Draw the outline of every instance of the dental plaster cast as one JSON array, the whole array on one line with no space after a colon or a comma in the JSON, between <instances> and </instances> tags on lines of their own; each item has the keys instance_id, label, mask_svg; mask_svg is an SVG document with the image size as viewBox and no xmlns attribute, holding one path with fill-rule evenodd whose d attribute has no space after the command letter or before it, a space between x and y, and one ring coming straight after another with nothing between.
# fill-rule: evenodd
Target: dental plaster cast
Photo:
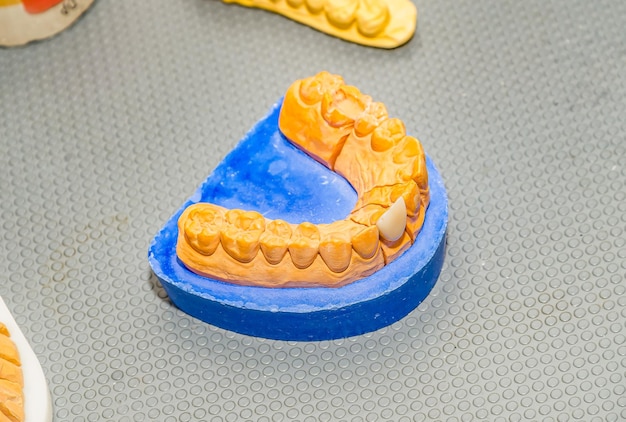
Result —
<instances>
[{"instance_id":1,"label":"dental plaster cast","mask_svg":"<svg viewBox=\"0 0 626 422\"><path fill-rule=\"evenodd\" d=\"M64 30L74 22L90 7L94 0L0 0L0 46L10 47L23 45L32 41L41 40L52 36Z\"/></svg>"},{"instance_id":2,"label":"dental plaster cast","mask_svg":"<svg viewBox=\"0 0 626 422\"><path fill-rule=\"evenodd\" d=\"M381 48L391 49L402 45L409 41L415 32L417 17L417 11L411 0L223 0L227 3L237 3L244 6L259 8L274 12L333 36L359 44Z\"/></svg>"},{"instance_id":3,"label":"dental plaster cast","mask_svg":"<svg viewBox=\"0 0 626 422\"><path fill-rule=\"evenodd\" d=\"M408 135L400 119L389 118L384 105L376 102L353 86L346 85L341 77L323 72L313 77L295 82L287 91L278 122L281 131L288 139L313 158L345 178L357 192L357 205L348 217L329 224L314 225L309 222L290 224L282 220L268 220L258 212L246 210L228 210L213 204L201 203L190 206L178 220L179 231L176 252L180 260L191 270L201 275L232 283L268 287L338 287L372 274L391 262L409 248L420 230L429 201L428 180L424 150L417 139Z\"/></svg>"},{"instance_id":4,"label":"dental plaster cast","mask_svg":"<svg viewBox=\"0 0 626 422\"><path fill-rule=\"evenodd\" d=\"M431 292L443 264L448 213L446 192L441 176L417 139L407 134L403 121L388 116L385 106L343 82L341 77L322 72L316 76L295 82L270 113L253 127L155 236L148 253L149 262L173 303L188 314L219 327L249 335L286 340L319 340L346 337L369 332L393 323L410 312Z\"/></svg>"},{"instance_id":5,"label":"dental plaster cast","mask_svg":"<svg viewBox=\"0 0 626 422\"><path fill-rule=\"evenodd\" d=\"M52 408L48 389L42 369L37 358L16 323L2 299L0 297L0 422L52 422Z\"/></svg>"}]
</instances>

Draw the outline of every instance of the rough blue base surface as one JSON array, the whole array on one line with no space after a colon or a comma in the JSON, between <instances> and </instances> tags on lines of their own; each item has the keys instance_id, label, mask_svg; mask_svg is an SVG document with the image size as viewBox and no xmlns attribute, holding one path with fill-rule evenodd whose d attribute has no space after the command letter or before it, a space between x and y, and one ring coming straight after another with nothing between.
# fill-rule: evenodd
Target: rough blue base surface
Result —
<instances>
[{"instance_id":1,"label":"rough blue base surface","mask_svg":"<svg viewBox=\"0 0 626 422\"><path fill-rule=\"evenodd\" d=\"M192 203L209 202L232 208L253 209L272 219L280 218L293 223L305 221L325 223L344 218L355 204L356 194L347 182L294 147L280 134L277 124L280 102L271 111L269 115L257 124L222 162L197 191L170 219L154 239L149 249L150 264L174 304L187 313L208 323L236 332L261 337L286 340L325 340L353 336L376 330L399 320L415 308L429 293L437 280L443 263L448 212L446 191L442 179L431 160L427 160L431 198L424 225L414 245L398 259L371 276L340 288L268 288L239 286L199 276L186 269L176 257L177 221L183 210Z\"/></svg>"}]
</instances>

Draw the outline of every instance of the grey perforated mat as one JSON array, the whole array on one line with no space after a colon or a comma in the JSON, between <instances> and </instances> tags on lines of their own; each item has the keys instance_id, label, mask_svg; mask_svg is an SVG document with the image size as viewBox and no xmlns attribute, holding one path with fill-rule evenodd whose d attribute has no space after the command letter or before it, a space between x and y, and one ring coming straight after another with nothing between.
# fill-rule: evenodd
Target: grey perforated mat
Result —
<instances>
[{"instance_id":1,"label":"grey perforated mat","mask_svg":"<svg viewBox=\"0 0 626 422\"><path fill-rule=\"evenodd\" d=\"M527 421L625 421L626 415L626 1L418 1L418 30L410 44L390 52L349 44L270 13L207 0L134 2L98 1L78 23L55 38L20 49L0 50L0 292L40 359L50 387L56 421ZM295 80L322 70L333 71L386 105L420 139L444 176L450 199L448 246L443 272L431 295L413 312L395 325L367 335L329 342L299 343L266 340L230 333L186 316L172 305L147 264L147 247L153 235L231 148Z\"/></svg>"}]
</instances>

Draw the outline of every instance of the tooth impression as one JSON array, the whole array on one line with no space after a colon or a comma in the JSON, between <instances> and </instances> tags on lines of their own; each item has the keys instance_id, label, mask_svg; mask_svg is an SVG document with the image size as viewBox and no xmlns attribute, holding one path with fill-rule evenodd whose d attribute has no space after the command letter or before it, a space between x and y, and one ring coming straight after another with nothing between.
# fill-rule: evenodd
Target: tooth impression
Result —
<instances>
[{"instance_id":1,"label":"tooth impression","mask_svg":"<svg viewBox=\"0 0 626 422\"><path fill-rule=\"evenodd\" d=\"M289 250L293 264L300 269L308 268L316 258L318 253L320 236L318 228L311 223L305 222L297 226L291 239Z\"/></svg>"},{"instance_id":2,"label":"tooth impression","mask_svg":"<svg viewBox=\"0 0 626 422\"><path fill-rule=\"evenodd\" d=\"M381 235L384 239L392 242L398 240L403 234L405 232L407 215L406 210L406 206L403 197L400 197L378 220L376 223Z\"/></svg>"},{"instance_id":3,"label":"tooth impression","mask_svg":"<svg viewBox=\"0 0 626 422\"><path fill-rule=\"evenodd\" d=\"M222 246L227 253L233 258L240 262L245 263L252 261L257 255L259 248L259 239L265 228L265 220L263 216L257 212L252 211L230 210L226 214L226 219L230 225L223 228L220 234Z\"/></svg>"},{"instance_id":4,"label":"tooth impression","mask_svg":"<svg viewBox=\"0 0 626 422\"><path fill-rule=\"evenodd\" d=\"M267 261L271 264L276 264L280 263L287 251L292 231L289 224L282 220L275 220L268 223L265 231L260 238L260 247Z\"/></svg>"}]
</instances>

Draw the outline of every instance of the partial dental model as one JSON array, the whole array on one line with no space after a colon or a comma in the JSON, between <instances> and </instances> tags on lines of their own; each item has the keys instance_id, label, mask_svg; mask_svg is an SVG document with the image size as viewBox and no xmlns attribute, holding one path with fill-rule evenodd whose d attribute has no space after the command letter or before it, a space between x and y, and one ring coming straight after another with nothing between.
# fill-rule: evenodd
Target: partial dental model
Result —
<instances>
[{"instance_id":1,"label":"partial dental model","mask_svg":"<svg viewBox=\"0 0 626 422\"><path fill-rule=\"evenodd\" d=\"M417 11L411 0L223 0L227 3L237 3L244 6L259 8L274 12L333 36L359 44L381 48L391 49L402 45L409 41L415 32L417 17Z\"/></svg>"},{"instance_id":2,"label":"partial dental model","mask_svg":"<svg viewBox=\"0 0 626 422\"><path fill-rule=\"evenodd\" d=\"M294 83L283 98L231 150L188 200L172 215L156 235L148 250L149 263L171 300L179 309L207 323L243 334L282 340L327 340L363 334L391 324L408 314L428 295L437 280L444 261L448 210L447 196L441 175L416 138L407 135L402 121L389 117L384 106L344 83L341 77L325 72Z\"/></svg>"},{"instance_id":3,"label":"partial dental model","mask_svg":"<svg viewBox=\"0 0 626 422\"><path fill-rule=\"evenodd\" d=\"M178 220L179 233L176 252L179 258L189 270L204 276L236 284L270 287L338 287L370 275L394 260L410 247L421 228L429 201L428 177L424 152L417 138L407 136L402 121L388 117L384 105L377 103L354 87L345 85L341 77L322 72L316 76L293 83L285 96L279 119L280 131L292 142L312 157L345 178L356 190L358 197L356 206L348 218L328 224L315 225L308 222L290 224L282 220L267 220L258 212L236 209L231 210L209 203L197 203L187 208Z\"/></svg>"},{"instance_id":4,"label":"partial dental model","mask_svg":"<svg viewBox=\"0 0 626 422\"><path fill-rule=\"evenodd\" d=\"M52 412L50 396L44 375L38 360L16 323L2 299L0 297L0 422L52 422Z\"/></svg>"}]
</instances>

